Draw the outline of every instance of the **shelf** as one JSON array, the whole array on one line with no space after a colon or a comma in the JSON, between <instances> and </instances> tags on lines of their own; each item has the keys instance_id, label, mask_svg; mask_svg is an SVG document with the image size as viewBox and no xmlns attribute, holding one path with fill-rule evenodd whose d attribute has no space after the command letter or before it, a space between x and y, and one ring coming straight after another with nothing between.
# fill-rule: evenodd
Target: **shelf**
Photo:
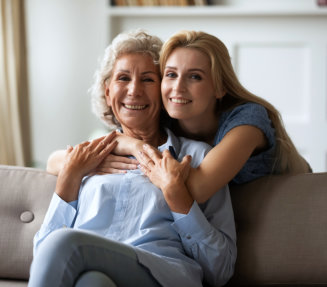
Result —
<instances>
[{"instance_id":1,"label":"shelf","mask_svg":"<svg viewBox=\"0 0 327 287\"><path fill-rule=\"evenodd\" d=\"M275 1L268 5L266 1L266 5L221 5L199 6L141 6L143 7L135 6L112 6L107 9L109 15L113 17L131 16L134 17L150 17L154 16L158 17L177 16L249 16L327 16L327 6L321 7L317 6L314 2L305 2L308 4L293 6L278 4L277 6Z\"/></svg>"}]
</instances>

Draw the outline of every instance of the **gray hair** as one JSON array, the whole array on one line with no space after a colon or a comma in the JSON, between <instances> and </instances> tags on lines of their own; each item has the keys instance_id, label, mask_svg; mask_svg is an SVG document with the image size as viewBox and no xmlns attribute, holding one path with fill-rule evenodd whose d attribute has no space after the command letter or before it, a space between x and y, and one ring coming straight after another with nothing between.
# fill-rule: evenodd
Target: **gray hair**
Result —
<instances>
[{"instance_id":1,"label":"gray hair","mask_svg":"<svg viewBox=\"0 0 327 287\"><path fill-rule=\"evenodd\" d=\"M105 83L111 78L114 65L117 59L124 54L135 53L144 53L149 55L153 58L154 64L159 66L159 54L162 46L162 42L158 37L147 34L144 30L140 30L121 33L115 37L111 44L105 49L105 52L99 67L95 74L95 80L93 85L90 89L92 110L97 117L107 126L110 128L114 128L121 125L119 123L113 114L111 109L107 104L105 98Z\"/></svg>"}]
</instances>

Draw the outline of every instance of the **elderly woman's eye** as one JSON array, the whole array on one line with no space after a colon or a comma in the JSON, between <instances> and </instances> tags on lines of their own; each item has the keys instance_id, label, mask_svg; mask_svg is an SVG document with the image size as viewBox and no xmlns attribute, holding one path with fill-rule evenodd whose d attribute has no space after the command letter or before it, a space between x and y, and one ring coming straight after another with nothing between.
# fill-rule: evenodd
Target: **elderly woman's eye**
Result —
<instances>
[{"instance_id":1,"label":"elderly woman's eye","mask_svg":"<svg viewBox=\"0 0 327 287\"><path fill-rule=\"evenodd\" d=\"M121 76L120 77L119 75L118 80L123 81L128 81L131 79L127 76L123 75Z\"/></svg>"},{"instance_id":2,"label":"elderly woman's eye","mask_svg":"<svg viewBox=\"0 0 327 287\"><path fill-rule=\"evenodd\" d=\"M154 79L150 78L144 78L143 81L146 82L154 82Z\"/></svg>"}]
</instances>

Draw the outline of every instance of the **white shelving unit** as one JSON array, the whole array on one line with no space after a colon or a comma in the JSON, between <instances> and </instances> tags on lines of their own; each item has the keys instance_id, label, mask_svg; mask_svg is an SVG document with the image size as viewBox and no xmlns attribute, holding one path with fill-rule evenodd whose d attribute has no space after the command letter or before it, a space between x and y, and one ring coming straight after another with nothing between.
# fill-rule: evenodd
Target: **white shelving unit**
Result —
<instances>
[{"instance_id":1,"label":"white shelving unit","mask_svg":"<svg viewBox=\"0 0 327 287\"><path fill-rule=\"evenodd\" d=\"M327 17L327 6L318 6L317 1L313 0L213 0L213 4L206 6L114 6L108 5L107 11L109 31L109 41L116 35L123 30L130 27L124 26L124 22L129 22L134 21L136 24L139 20L141 25L145 21L154 23L162 20L167 25L169 30L171 25L175 22L181 22L178 20L186 19L185 26L187 27L189 22L196 23L198 19L200 21L204 18L214 19L223 18L229 18L242 17L246 18L265 17Z\"/></svg>"},{"instance_id":2,"label":"white shelving unit","mask_svg":"<svg viewBox=\"0 0 327 287\"><path fill-rule=\"evenodd\" d=\"M257 7L243 6L239 7L229 6L210 5L208 6L172 6L168 7L164 6L122 6L110 6L108 9L108 15L112 17L143 16L145 17L150 16L198 16L268 16L312 16L327 15L327 8L316 6L300 6L293 9L282 6L275 6L272 8L261 6Z\"/></svg>"}]
</instances>

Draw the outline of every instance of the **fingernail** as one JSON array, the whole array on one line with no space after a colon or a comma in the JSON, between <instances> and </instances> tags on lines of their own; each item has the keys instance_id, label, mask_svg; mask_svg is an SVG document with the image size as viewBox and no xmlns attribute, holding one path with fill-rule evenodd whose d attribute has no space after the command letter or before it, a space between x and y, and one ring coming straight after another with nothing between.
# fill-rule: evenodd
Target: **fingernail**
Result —
<instances>
[{"instance_id":1,"label":"fingernail","mask_svg":"<svg viewBox=\"0 0 327 287\"><path fill-rule=\"evenodd\" d=\"M141 155L142 157L143 153L142 151L138 151L139 155Z\"/></svg>"},{"instance_id":2,"label":"fingernail","mask_svg":"<svg viewBox=\"0 0 327 287\"><path fill-rule=\"evenodd\" d=\"M143 148L147 149L145 148L148 148L148 144L144 144L143 147Z\"/></svg>"}]
</instances>

